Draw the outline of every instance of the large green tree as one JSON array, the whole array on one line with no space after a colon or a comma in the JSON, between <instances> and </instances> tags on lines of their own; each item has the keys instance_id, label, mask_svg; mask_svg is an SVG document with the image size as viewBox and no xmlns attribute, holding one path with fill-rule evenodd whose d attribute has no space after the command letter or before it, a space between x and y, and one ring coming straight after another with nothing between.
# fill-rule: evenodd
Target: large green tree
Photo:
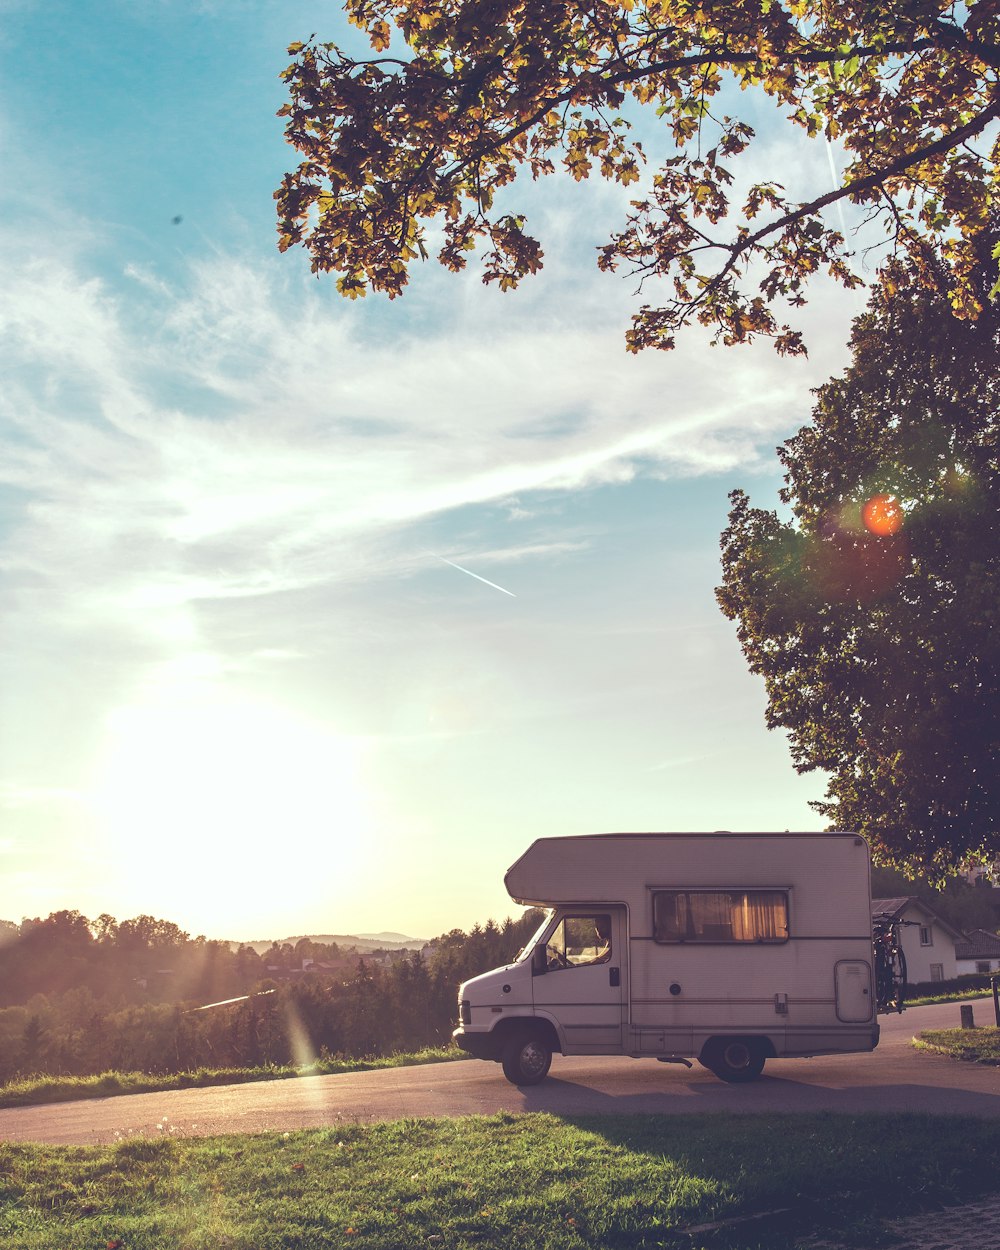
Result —
<instances>
[{"instance_id":1,"label":"large green tree","mask_svg":"<svg viewBox=\"0 0 1000 1250\"><path fill-rule=\"evenodd\" d=\"M985 299L989 240L984 237L974 275L985 307L976 323L950 317L947 297L905 266L894 266L853 328L851 367L819 389L811 422L777 450L785 472L784 515L752 507L743 491L734 491L728 527L722 537L723 583L716 594L724 614L738 622L738 635L751 669L765 678L768 726L786 730L797 770L826 769L830 778L826 801L816 805L834 826L868 834L879 861L939 880L966 858L1000 854L1000 434L1000 308Z\"/></svg>"},{"instance_id":2,"label":"large green tree","mask_svg":"<svg viewBox=\"0 0 1000 1250\"><path fill-rule=\"evenodd\" d=\"M359 57L314 38L290 46L286 135L302 159L277 190L280 248L305 245L315 271L338 271L340 291L353 297L370 288L399 295L413 259L427 256L431 234L443 265L459 271L479 244L485 248L484 279L509 288L542 265L542 251L506 189L521 174L537 178L562 167L580 182L592 173L641 188L616 236L598 251L599 266L666 278L667 299L658 307L642 305L626 338L630 349L672 347L679 327L700 321L727 345L769 335L781 353L802 352L801 333L779 320L781 304L800 305L810 276L823 269L848 286L859 282L848 242L826 214L832 204L847 200L883 224L890 249L908 253L923 276L943 270L953 310L971 320L983 303L972 279L973 245L996 189L996 122L1000 114L1000 17L995 0L501 0L346 0L347 17L366 34L376 55ZM739 87L767 94L784 117L810 137L839 143L846 158L839 186L806 202L792 202L771 169L734 199L732 163L752 161L753 129L737 112ZM645 156L626 119L631 101L657 114L673 153L649 181L639 184Z\"/></svg>"}]
</instances>

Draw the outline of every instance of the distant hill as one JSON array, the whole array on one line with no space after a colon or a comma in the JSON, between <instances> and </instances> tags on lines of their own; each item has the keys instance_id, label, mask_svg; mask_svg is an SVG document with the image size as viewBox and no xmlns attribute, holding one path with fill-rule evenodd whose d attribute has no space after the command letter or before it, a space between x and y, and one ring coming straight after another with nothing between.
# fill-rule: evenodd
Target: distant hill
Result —
<instances>
[{"instance_id":1,"label":"distant hill","mask_svg":"<svg viewBox=\"0 0 1000 1250\"><path fill-rule=\"evenodd\" d=\"M293 947L303 938L325 945L335 943L342 948L352 948L364 953L376 950L421 950L427 943L428 939L411 937L395 931L382 931L375 933L366 933L354 935L311 934L299 935L278 939L279 947L287 943ZM243 945L250 947L260 954L269 949L273 943L272 939L243 942L229 941L228 946L234 950ZM5 940L13 940L17 935L19 927L16 923L0 919L0 946Z\"/></svg>"},{"instance_id":2,"label":"distant hill","mask_svg":"<svg viewBox=\"0 0 1000 1250\"><path fill-rule=\"evenodd\" d=\"M346 935L342 934L309 934L286 937L276 940L279 947L286 944L294 947L303 937L311 941L326 945L336 943L339 948L353 948L363 953L378 950L420 950L426 943L426 939L409 937L403 934L386 932L377 934ZM260 955L272 946L272 940L255 940L246 942L230 942L229 945L234 949L240 945L249 946Z\"/></svg>"},{"instance_id":3,"label":"distant hill","mask_svg":"<svg viewBox=\"0 0 1000 1250\"><path fill-rule=\"evenodd\" d=\"M360 933L356 935L359 938L367 940L383 941L403 945L407 945L418 940L401 933L390 931L382 931L375 933Z\"/></svg>"}]
</instances>

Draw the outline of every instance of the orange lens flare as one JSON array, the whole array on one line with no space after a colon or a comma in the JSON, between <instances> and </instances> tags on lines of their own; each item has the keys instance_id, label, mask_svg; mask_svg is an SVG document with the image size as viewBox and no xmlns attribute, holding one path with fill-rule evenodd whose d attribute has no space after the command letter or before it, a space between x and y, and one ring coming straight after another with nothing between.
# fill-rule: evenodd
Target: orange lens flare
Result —
<instances>
[{"instance_id":1,"label":"orange lens flare","mask_svg":"<svg viewBox=\"0 0 1000 1250\"><path fill-rule=\"evenodd\" d=\"M901 529L904 518L904 511L896 497L888 494L880 494L872 497L863 505L862 512L863 524L870 533L880 536L893 536Z\"/></svg>"}]
</instances>

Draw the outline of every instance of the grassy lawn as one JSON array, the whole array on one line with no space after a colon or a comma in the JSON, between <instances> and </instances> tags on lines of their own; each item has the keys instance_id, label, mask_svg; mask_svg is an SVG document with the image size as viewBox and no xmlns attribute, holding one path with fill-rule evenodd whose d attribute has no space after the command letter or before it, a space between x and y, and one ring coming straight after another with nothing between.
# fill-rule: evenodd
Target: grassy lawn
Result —
<instances>
[{"instance_id":1,"label":"grassy lawn","mask_svg":"<svg viewBox=\"0 0 1000 1250\"><path fill-rule=\"evenodd\" d=\"M991 1187L1000 1159L1000 1123L925 1116L766 1116L572 1117L503 1115L455 1120L413 1120L286 1134L206 1138L133 1138L112 1146L79 1148L0 1144L0 1249L5 1250L278 1250L413 1250L414 1246L468 1250L489 1246L513 1250L611 1250L652 1247L792 1247L800 1235L825 1228L848 1240L865 1236L864 1220L973 1196ZM798 1218L741 1224L741 1217L793 1207Z\"/></svg>"},{"instance_id":2,"label":"grassy lawn","mask_svg":"<svg viewBox=\"0 0 1000 1250\"><path fill-rule=\"evenodd\" d=\"M322 1059L306 1066L277 1066L237 1069L206 1069L176 1074L152 1074L140 1072L107 1072L100 1075L80 1077L42 1076L30 1077L0 1086L0 1109L11 1107L77 1100L115 1095L143 1093L198 1087L248 1083L258 1081L293 1079L301 1076L324 1075L468 1059L468 1055L455 1046L373 1059Z\"/></svg>"},{"instance_id":3,"label":"grassy lawn","mask_svg":"<svg viewBox=\"0 0 1000 1250\"><path fill-rule=\"evenodd\" d=\"M993 1027L979 1027L972 1029L923 1030L914 1041L916 1047L940 1052L959 1059L991 1065L1000 1065L1000 1029Z\"/></svg>"},{"instance_id":4,"label":"grassy lawn","mask_svg":"<svg viewBox=\"0 0 1000 1250\"><path fill-rule=\"evenodd\" d=\"M970 990L965 992L953 991L940 995L906 999L905 1006L910 1007L939 1004L953 1002L971 1002L983 999L992 999L992 990Z\"/></svg>"}]
</instances>

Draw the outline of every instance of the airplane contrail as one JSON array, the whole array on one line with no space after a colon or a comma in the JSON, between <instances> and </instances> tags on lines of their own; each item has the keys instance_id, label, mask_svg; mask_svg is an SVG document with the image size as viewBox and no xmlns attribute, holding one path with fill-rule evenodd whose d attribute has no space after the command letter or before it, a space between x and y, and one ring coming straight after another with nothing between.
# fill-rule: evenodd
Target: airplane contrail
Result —
<instances>
[{"instance_id":1,"label":"airplane contrail","mask_svg":"<svg viewBox=\"0 0 1000 1250\"><path fill-rule=\"evenodd\" d=\"M834 191L840 189L841 183L835 161L832 143L829 138L825 138L825 142L833 186ZM847 231L843 208L843 200L838 200L836 204L842 232L846 237Z\"/></svg>"},{"instance_id":2,"label":"airplane contrail","mask_svg":"<svg viewBox=\"0 0 1000 1250\"><path fill-rule=\"evenodd\" d=\"M447 565L472 577L495 589L513 597L517 597L514 593L486 579L466 568L443 557L438 556L437 558Z\"/></svg>"}]
</instances>

